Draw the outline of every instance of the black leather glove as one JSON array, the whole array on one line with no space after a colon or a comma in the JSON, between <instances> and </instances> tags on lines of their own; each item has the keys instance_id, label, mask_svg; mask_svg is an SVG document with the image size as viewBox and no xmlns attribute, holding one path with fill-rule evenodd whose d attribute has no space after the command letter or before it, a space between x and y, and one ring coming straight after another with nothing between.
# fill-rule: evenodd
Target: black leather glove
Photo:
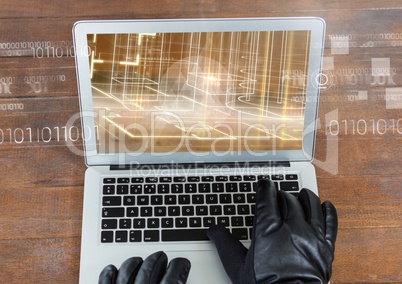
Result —
<instances>
[{"instance_id":1,"label":"black leather glove","mask_svg":"<svg viewBox=\"0 0 402 284\"><path fill-rule=\"evenodd\" d=\"M268 180L260 180L257 187L253 234L252 242L248 250L223 227L217 226L211 227L208 231L209 238L214 242L224 267L232 282L236 284L275 283L327 283L330 279L332 271L332 264L334 257L334 248L337 232L337 215L335 207L328 201L321 205L318 197L311 190L304 189L300 191L298 198L288 193L276 190L274 184Z\"/></svg>"},{"instance_id":2,"label":"black leather glove","mask_svg":"<svg viewBox=\"0 0 402 284\"><path fill-rule=\"evenodd\" d=\"M114 265L109 265L104 268L100 274L98 284L182 284L186 283L191 266L190 261L184 258L176 258L172 260L167 268L167 255L163 252L159 251L149 256L143 261L141 257L132 257L123 262L119 270Z\"/></svg>"}]
</instances>

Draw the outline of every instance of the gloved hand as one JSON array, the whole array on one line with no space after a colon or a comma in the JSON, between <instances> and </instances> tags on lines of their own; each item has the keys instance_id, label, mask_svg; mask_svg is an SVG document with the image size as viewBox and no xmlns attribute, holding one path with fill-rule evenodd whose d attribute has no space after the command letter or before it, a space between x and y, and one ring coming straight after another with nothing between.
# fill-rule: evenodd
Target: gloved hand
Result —
<instances>
[{"instance_id":1,"label":"gloved hand","mask_svg":"<svg viewBox=\"0 0 402 284\"><path fill-rule=\"evenodd\" d=\"M167 255L163 252L159 251L149 256L143 261L141 257L132 257L123 262L119 270L114 265L109 265L104 268L100 274L98 284L184 284L187 280L191 265L188 259L182 258L176 258L172 260L167 268Z\"/></svg>"},{"instance_id":2,"label":"gloved hand","mask_svg":"<svg viewBox=\"0 0 402 284\"><path fill-rule=\"evenodd\" d=\"M332 271L332 264L334 257L334 248L337 232L337 215L335 207L328 201L321 205L318 197L311 190L304 189L300 191L298 198L288 193L276 190L274 184L268 180L260 180L257 187L255 212L252 242L248 250L223 227L217 226L211 227L207 233L210 239L214 242L226 272L234 284L277 283L327 283L330 279Z\"/></svg>"}]
</instances>

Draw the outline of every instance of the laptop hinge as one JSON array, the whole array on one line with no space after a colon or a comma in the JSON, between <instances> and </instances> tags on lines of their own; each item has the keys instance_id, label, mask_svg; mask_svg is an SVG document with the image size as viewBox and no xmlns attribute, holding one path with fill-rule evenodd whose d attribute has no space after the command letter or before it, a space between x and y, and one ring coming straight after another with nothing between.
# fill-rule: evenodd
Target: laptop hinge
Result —
<instances>
[{"instance_id":1,"label":"laptop hinge","mask_svg":"<svg viewBox=\"0 0 402 284\"><path fill-rule=\"evenodd\" d=\"M111 165L109 170L136 170L159 169L200 169L204 168L206 169L222 167L236 168L253 167L290 167L290 162L286 161L274 161L270 162L246 162L224 163L182 163L160 164L143 164L121 165Z\"/></svg>"}]
</instances>

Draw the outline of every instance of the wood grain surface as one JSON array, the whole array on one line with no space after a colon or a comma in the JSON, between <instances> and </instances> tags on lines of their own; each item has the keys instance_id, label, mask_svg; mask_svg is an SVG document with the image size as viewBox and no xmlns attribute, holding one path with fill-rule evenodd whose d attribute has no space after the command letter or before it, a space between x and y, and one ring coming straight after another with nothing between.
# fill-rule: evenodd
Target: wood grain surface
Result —
<instances>
[{"instance_id":1,"label":"wood grain surface","mask_svg":"<svg viewBox=\"0 0 402 284\"><path fill-rule=\"evenodd\" d=\"M323 17L327 25L324 58L324 72L328 80L321 93L315 162L321 200L332 200L339 211L339 231L331 283L402 283L402 212L401 208L402 182L402 2L398 0L368 1L316 1L312 0L292 1L227 1L200 0L196 1L158 0L138 1L28 1L0 1L0 209L0 283L78 283L84 170L86 169L82 155L71 151L66 142L80 150L82 142L79 120L67 129L68 121L79 113L71 30L75 21L89 19L121 19L314 16ZM386 73L373 77L372 70L378 62L389 69ZM47 76L46 82L38 80L38 76Z\"/></svg>"}]
</instances>

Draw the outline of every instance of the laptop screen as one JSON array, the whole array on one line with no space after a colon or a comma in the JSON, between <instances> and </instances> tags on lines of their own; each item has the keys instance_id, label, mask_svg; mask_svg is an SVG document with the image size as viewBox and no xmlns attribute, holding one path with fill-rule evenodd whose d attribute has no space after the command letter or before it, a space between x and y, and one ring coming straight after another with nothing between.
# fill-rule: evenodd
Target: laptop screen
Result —
<instances>
[{"instance_id":1,"label":"laptop screen","mask_svg":"<svg viewBox=\"0 0 402 284\"><path fill-rule=\"evenodd\" d=\"M96 151L99 155L124 153L138 156L142 154L165 156L187 153L199 157L210 155L217 157L246 153L255 156L274 151L302 151L305 125L306 105L310 81L309 66L311 59L312 31L308 29L285 30L203 31L167 32L162 30L149 32L87 33L86 38L87 50L86 54L89 71L92 106L94 113L94 127Z\"/></svg>"}]
</instances>

